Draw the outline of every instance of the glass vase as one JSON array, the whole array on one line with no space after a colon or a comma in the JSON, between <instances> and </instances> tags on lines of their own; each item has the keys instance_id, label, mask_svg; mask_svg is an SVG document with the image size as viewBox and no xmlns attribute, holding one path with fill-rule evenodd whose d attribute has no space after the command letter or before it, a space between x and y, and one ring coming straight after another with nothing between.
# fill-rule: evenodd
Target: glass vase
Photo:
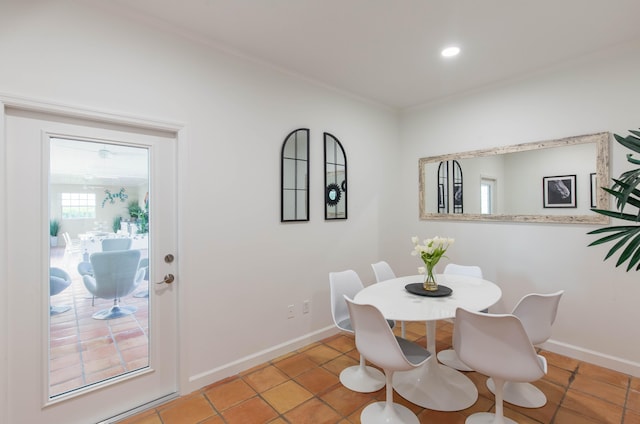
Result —
<instances>
[{"instance_id":1,"label":"glass vase","mask_svg":"<svg viewBox=\"0 0 640 424\"><path fill-rule=\"evenodd\" d=\"M425 278L423 285L424 290L429 291L437 291L438 289L438 285L435 277L434 270L435 265L430 265L432 266L427 265L426 267L426 271Z\"/></svg>"}]
</instances>

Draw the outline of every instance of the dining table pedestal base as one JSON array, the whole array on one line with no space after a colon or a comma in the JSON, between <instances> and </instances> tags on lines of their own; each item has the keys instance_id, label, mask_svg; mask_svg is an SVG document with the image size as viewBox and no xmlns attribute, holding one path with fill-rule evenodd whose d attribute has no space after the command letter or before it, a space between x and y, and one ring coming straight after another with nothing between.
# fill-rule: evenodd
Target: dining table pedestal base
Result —
<instances>
[{"instance_id":1,"label":"dining table pedestal base","mask_svg":"<svg viewBox=\"0 0 640 424\"><path fill-rule=\"evenodd\" d=\"M426 347L432 357L422 365L410 371L395 372L393 378L393 387L401 396L415 404L430 409L446 412L463 410L473 405L478 400L478 391L472 380L459 371L438 363L436 344L436 321L454 318L458 307L470 310L483 310L493 305L500 299L502 292L496 284L483 279L463 275L439 274L439 283L443 283L452 290L452 296L438 297L418 296L407 291L407 284L423 282L424 276L420 275L401 277L369 285L355 295L355 302L373 305L380 310L385 318L403 322L426 322Z\"/></svg>"},{"instance_id":2,"label":"dining table pedestal base","mask_svg":"<svg viewBox=\"0 0 640 424\"><path fill-rule=\"evenodd\" d=\"M425 364L413 370L394 373L393 382L393 387L401 396L415 404L429 409L446 412L463 410L473 405L478 397L478 392L474 383L466 376L460 372L437 362L437 358L433 355Z\"/></svg>"}]
</instances>

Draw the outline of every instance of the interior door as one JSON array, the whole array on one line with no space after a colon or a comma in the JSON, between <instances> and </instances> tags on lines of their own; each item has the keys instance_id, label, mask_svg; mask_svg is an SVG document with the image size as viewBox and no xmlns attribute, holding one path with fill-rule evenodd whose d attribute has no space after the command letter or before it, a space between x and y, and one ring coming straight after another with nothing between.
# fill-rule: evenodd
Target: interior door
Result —
<instances>
[{"instance_id":1,"label":"interior door","mask_svg":"<svg viewBox=\"0 0 640 424\"><path fill-rule=\"evenodd\" d=\"M155 401L173 396L177 391L177 331L176 172L176 132L152 127L140 122L110 117L105 122L99 115L88 118L72 114L5 106L4 116L7 168L7 285L9 326L8 333L8 422L90 423L102 422ZM91 293L79 269L81 262L101 266L89 259L104 251L96 245L101 238L130 239L138 258L135 266L148 272L137 273L137 290L109 295ZM59 144L97 150L98 158L116 164L102 169L99 161L89 167L90 171L60 183L55 183L55 168L69 169L86 159L77 159L62 166L52 155L59 150ZM97 319L95 314L116 304L122 307L134 304L136 328L122 317ZM136 178L125 165L131 155L145 157L147 181L124 181L120 178ZM64 268L75 286L53 295L54 268ZM57 247L50 237L52 218L59 218L64 203L67 208L59 230ZM139 216L129 215L128 201L136 199ZM78 379L62 376L73 369L83 372ZM109 206L121 214L118 228L114 214L106 212ZM116 350L117 356L98 356L108 349ZM53 309L61 306L70 308L56 314ZM77 200L90 192L94 193L93 206L90 196ZM148 297L144 298L145 284L149 287ZM93 275L98 279L99 269Z\"/></svg>"}]
</instances>

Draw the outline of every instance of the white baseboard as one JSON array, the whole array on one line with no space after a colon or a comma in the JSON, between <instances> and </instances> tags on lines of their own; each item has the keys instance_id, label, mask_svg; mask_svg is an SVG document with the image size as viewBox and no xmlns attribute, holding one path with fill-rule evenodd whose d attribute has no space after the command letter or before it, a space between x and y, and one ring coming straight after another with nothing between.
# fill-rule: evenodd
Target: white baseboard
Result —
<instances>
[{"instance_id":1,"label":"white baseboard","mask_svg":"<svg viewBox=\"0 0 640 424\"><path fill-rule=\"evenodd\" d=\"M315 342L326 338L338 333L338 329L333 325L295 339L277 345L210 370L190 377L186 387L181 387L181 394L187 394L226 378L234 375ZM552 340L549 340L540 346L548 351L607 368L636 377L640 377L640 363L631 361L572 345Z\"/></svg>"},{"instance_id":2,"label":"white baseboard","mask_svg":"<svg viewBox=\"0 0 640 424\"><path fill-rule=\"evenodd\" d=\"M181 387L181 394L187 394L228 377L232 376L256 366L315 342L326 338L339 332L335 325L330 326L266 349L236 360L205 372L189 377L187 387Z\"/></svg>"},{"instance_id":3,"label":"white baseboard","mask_svg":"<svg viewBox=\"0 0 640 424\"><path fill-rule=\"evenodd\" d=\"M542 348L551 352L566 356L575 359L610 369L636 377L640 377L640 362L636 362L621 358L582 348L572 345L552 340L549 340L541 345Z\"/></svg>"}]
</instances>

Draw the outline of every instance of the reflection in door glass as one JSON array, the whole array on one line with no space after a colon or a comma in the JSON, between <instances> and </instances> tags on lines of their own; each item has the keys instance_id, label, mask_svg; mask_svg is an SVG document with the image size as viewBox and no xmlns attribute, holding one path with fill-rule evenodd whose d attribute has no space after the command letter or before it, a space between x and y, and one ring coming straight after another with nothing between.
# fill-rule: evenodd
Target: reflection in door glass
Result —
<instances>
[{"instance_id":1,"label":"reflection in door glass","mask_svg":"<svg viewBox=\"0 0 640 424\"><path fill-rule=\"evenodd\" d=\"M145 368L149 366L148 290L149 270L149 153L147 148L58 138L51 138L50 143L49 207L50 229L50 293L48 362L49 366L49 396L54 397Z\"/></svg>"}]
</instances>

